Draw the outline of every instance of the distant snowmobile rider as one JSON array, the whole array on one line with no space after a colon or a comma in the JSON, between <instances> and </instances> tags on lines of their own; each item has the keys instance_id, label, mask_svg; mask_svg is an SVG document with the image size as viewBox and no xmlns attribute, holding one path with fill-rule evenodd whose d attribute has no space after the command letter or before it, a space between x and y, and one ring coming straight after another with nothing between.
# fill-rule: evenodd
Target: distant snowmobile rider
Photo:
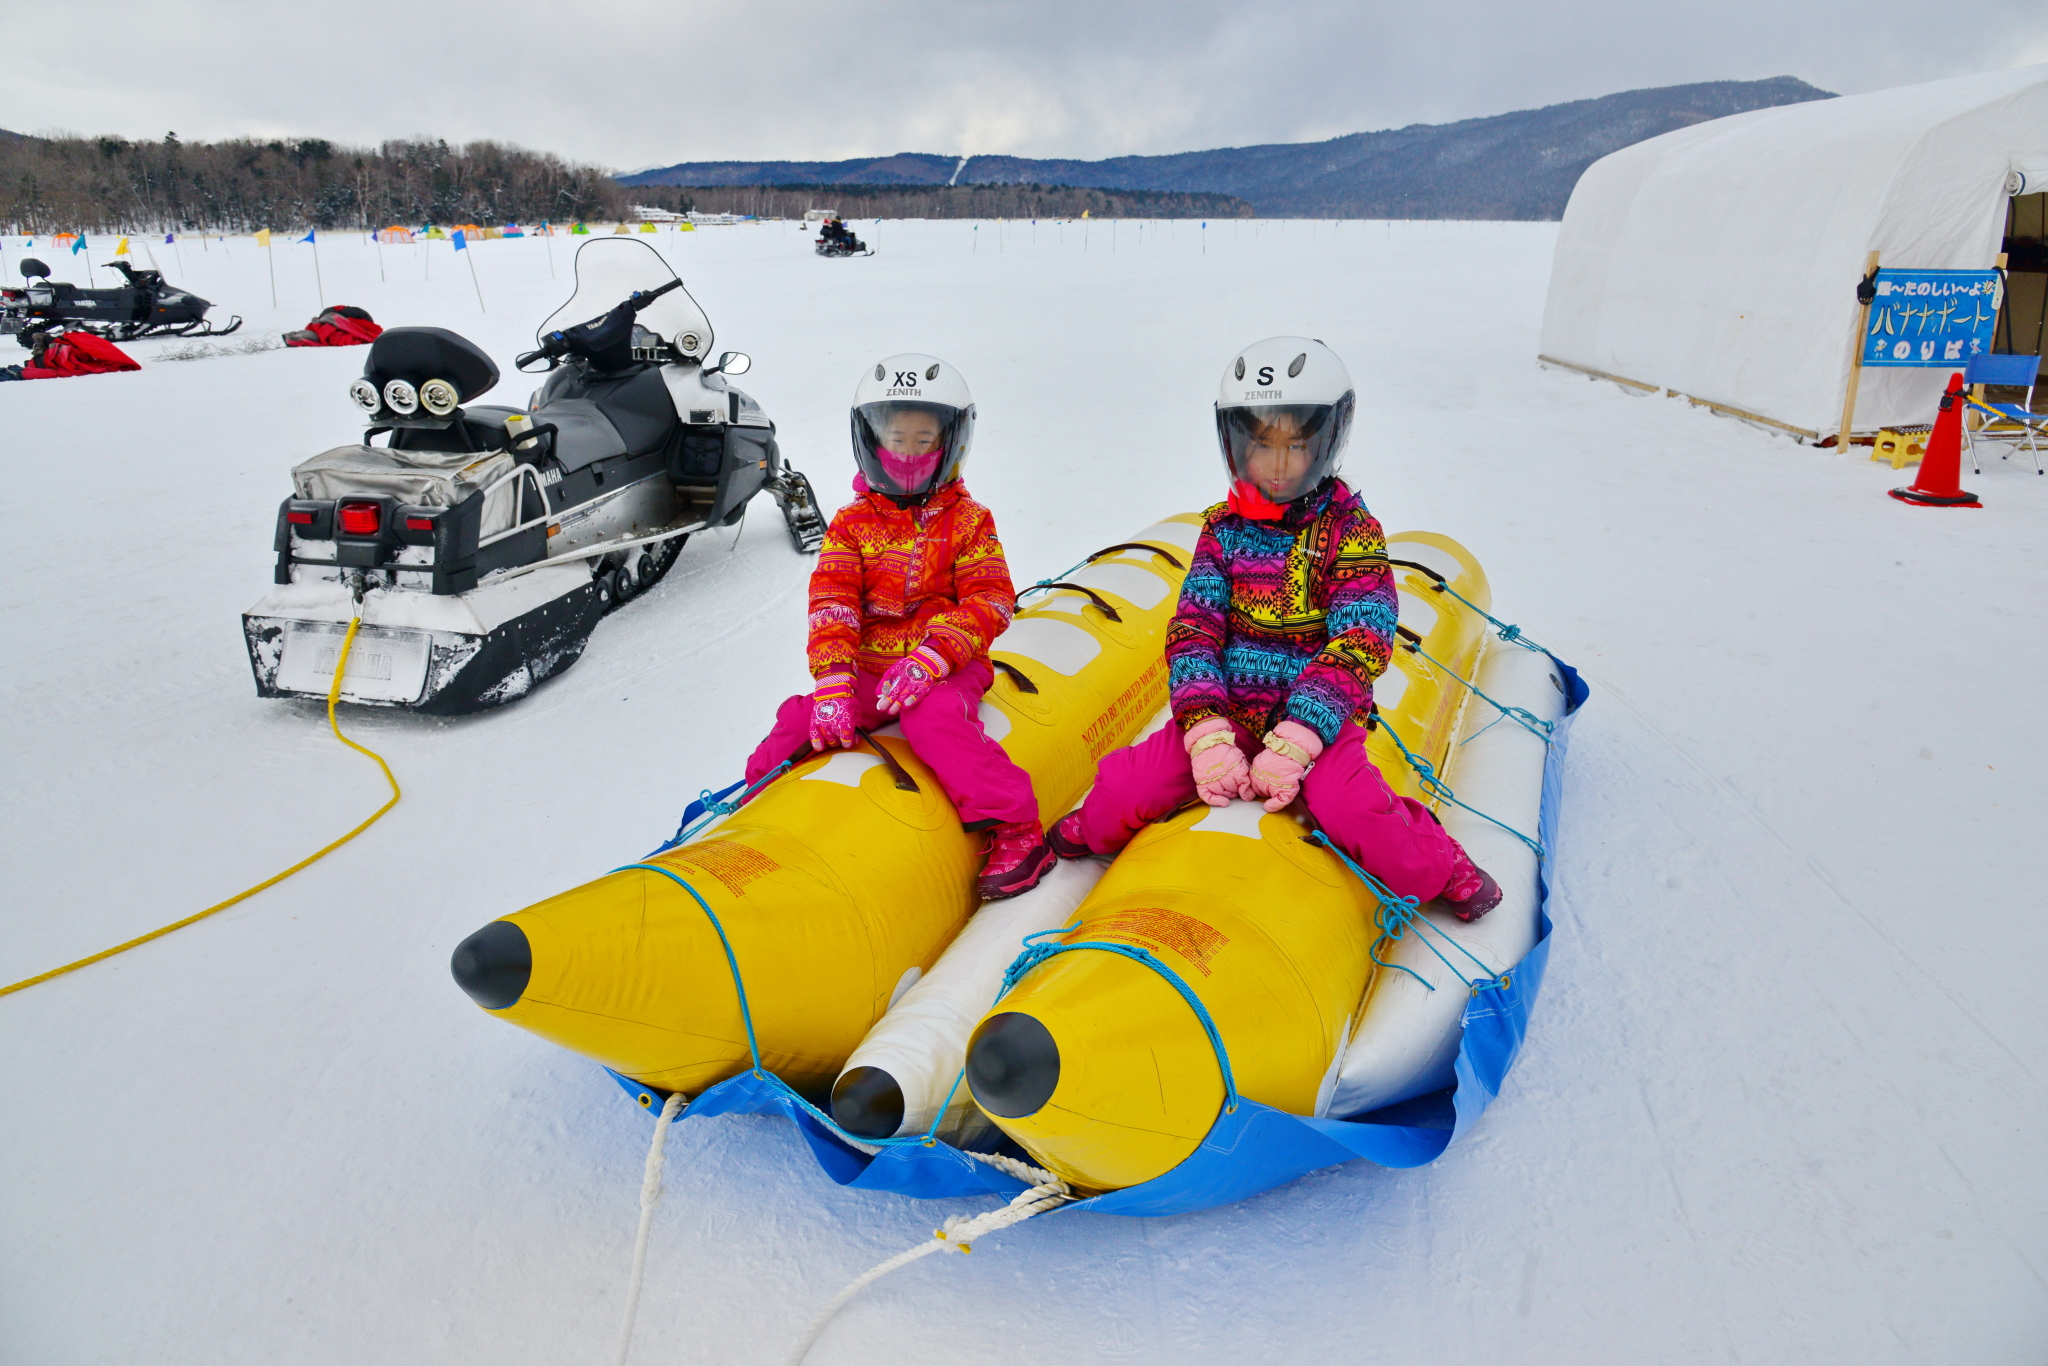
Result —
<instances>
[{"instance_id":1,"label":"distant snowmobile rider","mask_svg":"<svg viewBox=\"0 0 2048 1366\"><path fill-rule=\"evenodd\" d=\"M1081 807L1057 822L1049 840L1063 858L1118 852L1146 825L1196 798L1219 808L1242 798L1279 812L1299 797L1333 842L1402 897L1437 898L1460 919L1475 920L1499 903L1501 891L1420 803L1393 793L1366 750L1373 684L1389 665L1399 606L1383 529L1338 473L1356 399L1347 370L1329 347L1307 338L1277 337L1246 347L1225 370L1214 415L1230 484L1227 500L1207 510L1166 643L1173 725L1102 759L1093 788Z\"/></svg>"},{"instance_id":2,"label":"distant snowmobile rider","mask_svg":"<svg viewBox=\"0 0 2048 1366\"><path fill-rule=\"evenodd\" d=\"M978 705L994 678L988 650L1013 617L1017 600L992 515L969 495L960 476L971 445L976 413L968 386L951 366L929 355L900 353L869 368L857 387L850 421L859 473L852 484L857 499L833 515L810 583L808 656L816 689L783 702L771 731L749 760L746 777L752 784L808 742L818 750L856 745L857 733L897 719L910 748L934 771L967 829L991 832L978 892L985 900L1013 896L1035 886L1056 861L1040 827L1031 780L985 732Z\"/></svg>"}]
</instances>

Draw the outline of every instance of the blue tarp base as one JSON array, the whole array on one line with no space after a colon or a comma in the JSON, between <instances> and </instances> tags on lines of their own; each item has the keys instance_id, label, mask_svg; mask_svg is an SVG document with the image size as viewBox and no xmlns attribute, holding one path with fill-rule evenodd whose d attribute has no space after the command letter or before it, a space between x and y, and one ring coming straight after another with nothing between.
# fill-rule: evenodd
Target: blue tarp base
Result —
<instances>
[{"instance_id":1,"label":"blue tarp base","mask_svg":"<svg viewBox=\"0 0 2048 1366\"><path fill-rule=\"evenodd\" d=\"M1169 1215L1229 1204L1322 1168L1360 1157L1394 1169L1430 1163L1471 1127L1498 1094L1522 1044L1547 964L1551 930L1548 877L1539 877L1539 940L1500 987L1475 993L1466 1007L1462 1042L1455 1066L1457 1086L1446 1096L1425 1097L1348 1121L1292 1115L1244 1098L1234 1113L1221 1115L1196 1151L1171 1171L1144 1183L1077 1202L1065 1208L1129 1215ZM840 1185L925 1198L1017 1193L1025 1184L941 1142L898 1145L871 1156L843 1142L772 1083L748 1071L708 1089L686 1107L683 1118L735 1113L784 1115L797 1125L825 1173ZM1553 658L1567 687L1567 709L1553 733L1544 771L1539 840L1554 856L1568 726L1590 691L1574 669ZM639 1097L647 1089L613 1073L628 1093Z\"/></svg>"}]
</instances>

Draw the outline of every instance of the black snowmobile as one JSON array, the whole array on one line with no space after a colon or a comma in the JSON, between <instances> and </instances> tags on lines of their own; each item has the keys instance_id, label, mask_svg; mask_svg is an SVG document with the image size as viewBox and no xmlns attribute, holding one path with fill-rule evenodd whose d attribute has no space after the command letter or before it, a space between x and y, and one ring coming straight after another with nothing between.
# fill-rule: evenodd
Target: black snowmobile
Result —
<instances>
[{"instance_id":1,"label":"black snowmobile","mask_svg":"<svg viewBox=\"0 0 2048 1366\"><path fill-rule=\"evenodd\" d=\"M242 320L235 315L225 327L216 327L205 321L211 302L165 283L161 271L137 269L119 259L110 264L126 278L126 285L109 289L84 289L68 283L50 281L48 265L29 257L19 264L25 285L20 289L0 289L0 331L28 346L33 333L55 330L84 330L117 342L164 335L187 337L226 335L238 329Z\"/></svg>"},{"instance_id":2,"label":"black snowmobile","mask_svg":"<svg viewBox=\"0 0 2048 1366\"><path fill-rule=\"evenodd\" d=\"M452 715L512 701L577 660L598 620L665 576L693 532L738 523L757 492L774 497L798 552L816 552L826 527L808 479L782 462L773 424L753 400L727 382L751 366L747 355L728 351L706 366L714 334L707 318L656 250L635 239L607 237L586 242L577 253L575 293L538 331L539 346L517 364L550 372L525 409L468 405L498 382L499 370L482 350L453 332L431 327L391 327L369 345L364 374L349 390L372 424L359 444L336 448L294 467L294 492L277 511L275 589L242 617L259 695L326 698L348 621L360 611L362 621L341 686L342 699Z\"/></svg>"},{"instance_id":3,"label":"black snowmobile","mask_svg":"<svg viewBox=\"0 0 2048 1366\"><path fill-rule=\"evenodd\" d=\"M815 245L817 254L828 257L842 257L874 254L847 226L843 220L828 220L824 225Z\"/></svg>"}]
</instances>

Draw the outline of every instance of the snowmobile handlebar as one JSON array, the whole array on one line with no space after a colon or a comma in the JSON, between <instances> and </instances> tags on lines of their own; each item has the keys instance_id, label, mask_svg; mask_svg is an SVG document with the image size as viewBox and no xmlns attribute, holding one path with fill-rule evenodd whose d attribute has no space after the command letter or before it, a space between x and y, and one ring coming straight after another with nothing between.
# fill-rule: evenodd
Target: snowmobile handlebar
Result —
<instances>
[{"instance_id":1,"label":"snowmobile handlebar","mask_svg":"<svg viewBox=\"0 0 2048 1366\"><path fill-rule=\"evenodd\" d=\"M678 278L649 291L637 291L605 314L575 329L560 329L546 335L537 349L515 358L515 368L525 372L529 364L542 360L553 362L578 349L568 335L571 330L590 330L624 310L631 316L636 316L658 298L682 286L682 281Z\"/></svg>"}]
</instances>

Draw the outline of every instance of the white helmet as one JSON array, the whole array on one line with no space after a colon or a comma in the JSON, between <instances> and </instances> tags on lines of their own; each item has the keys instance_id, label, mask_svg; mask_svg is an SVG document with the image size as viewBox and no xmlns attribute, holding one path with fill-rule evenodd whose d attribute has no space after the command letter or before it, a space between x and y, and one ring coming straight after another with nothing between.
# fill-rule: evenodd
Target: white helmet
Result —
<instances>
[{"instance_id":1,"label":"white helmet","mask_svg":"<svg viewBox=\"0 0 2048 1366\"><path fill-rule=\"evenodd\" d=\"M1262 340L1242 349L1224 372L1215 406L1219 443L1233 484L1246 484L1273 503L1287 503L1314 491L1324 480L1338 473L1355 406L1355 391L1343 362L1320 340L1285 336Z\"/></svg>"},{"instance_id":2,"label":"white helmet","mask_svg":"<svg viewBox=\"0 0 2048 1366\"><path fill-rule=\"evenodd\" d=\"M955 368L931 355L903 352L886 358L864 371L857 386L851 416L853 451L867 484L873 490L898 499L918 500L960 475L971 446L976 413L969 387Z\"/></svg>"}]
</instances>

